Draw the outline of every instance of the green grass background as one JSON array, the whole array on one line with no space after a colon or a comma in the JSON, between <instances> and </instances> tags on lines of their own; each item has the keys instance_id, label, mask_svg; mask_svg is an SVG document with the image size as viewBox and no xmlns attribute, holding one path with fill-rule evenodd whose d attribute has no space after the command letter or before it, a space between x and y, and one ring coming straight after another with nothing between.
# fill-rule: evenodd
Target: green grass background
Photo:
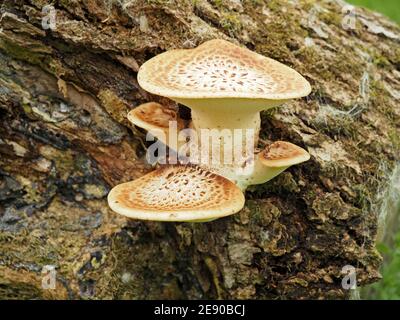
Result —
<instances>
[{"instance_id":1,"label":"green grass background","mask_svg":"<svg viewBox=\"0 0 400 320\"><path fill-rule=\"evenodd\" d=\"M378 244L378 249L384 257L385 262L381 271L383 278L378 282L363 289L361 293L361 298L364 299L393 300L400 300L400 232L394 235L394 243L390 245L384 244L382 243Z\"/></svg>"},{"instance_id":2,"label":"green grass background","mask_svg":"<svg viewBox=\"0 0 400 320\"><path fill-rule=\"evenodd\" d=\"M400 0L351 0L347 2L360 6L374 10L382 13L386 15L391 18L391 19L400 23Z\"/></svg>"},{"instance_id":3,"label":"green grass background","mask_svg":"<svg viewBox=\"0 0 400 320\"><path fill-rule=\"evenodd\" d=\"M400 300L400 230L391 235L389 235L384 243L378 243L378 249L384 258L384 263L381 272L383 277L381 281L369 286L361 291L361 299L377 299ZM400 24L400 0L348 0L349 3L367 8L383 13L390 18ZM400 209L398 212L398 216L400 216Z\"/></svg>"}]
</instances>

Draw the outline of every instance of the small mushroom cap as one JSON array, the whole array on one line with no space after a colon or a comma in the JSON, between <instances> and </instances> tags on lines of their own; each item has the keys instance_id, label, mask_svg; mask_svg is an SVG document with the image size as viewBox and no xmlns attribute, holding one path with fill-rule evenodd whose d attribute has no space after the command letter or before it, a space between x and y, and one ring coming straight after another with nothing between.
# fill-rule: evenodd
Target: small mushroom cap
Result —
<instances>
[{"instance_id":1,"label":"small mushroom cap","mask_svg":"<svg viewBox=\"0 0 400 320\"><path fill-rule=\"evenodd\" d=\"M188 49L170 50L154 57L142 65L138 73L138 81L141 87L147 91L158 95L178 99L231 98L264 99L271 100L285 100L307 96L311 91L311 87L307 80L291 68L279 62L224 40L217 39L208 41L194 49Z\"/></svg>"},{"instance_id":2,"label":"small mushroom cap","mask_svg":"<svg viewBox=\"0 0 400 320\"><path fill-rule=\"evenodd\" d=\"M132 110L128 114L128 119L134 124L145 129L169 129L169 121L178 121L178 129L183 126L183 121L177 116L177 111L171 108L167 107L155 102L150 102L141 105Z\"/></svg>"},{"instance_id":3,"label":"small mushroom cap","mask_svg":"<svg viewBox=\"0 0 400 320\"><path fill-rule=\"evenodd\" d=\"M264 150L259 154L259 158L262 164L268 167L287 167L307 161L310 159L310 155L306 150L291 143L283 141L276 141L270 145Z\"/></svg>"},{"instance_id":4,"label":"small mushroom cap","mask_svg":"<svg viewBox=\"0 0 400 320\"><path fill-rule=\"evenodd\" d=\"M111 190L108 196L108 203L112 210L118 213L131 218L146 220L169 221L189 221L214 219L233 214L241 210L245 201L244 195L236 185L227 179L196 166L190 165L171 165L159 168L136 180L118 185Z\"/></svg>"},{"instance_id":5,"label":"small mushroom cap","mask_svg":"<svg viewBox=\"0 0 400 320\"><path fill-rule=\"evenodd\" d=\"M164 143L167 143L164 138L168 138L169 126L170 121L177 121L177 128L178 132L184 128L183 120L178 117L177 111L171 108L166 107L158 103L154 102L150 102L141 105L130 111L127 116L128 120L135 125L148 131Z\"/></svg>"}]
</instances>

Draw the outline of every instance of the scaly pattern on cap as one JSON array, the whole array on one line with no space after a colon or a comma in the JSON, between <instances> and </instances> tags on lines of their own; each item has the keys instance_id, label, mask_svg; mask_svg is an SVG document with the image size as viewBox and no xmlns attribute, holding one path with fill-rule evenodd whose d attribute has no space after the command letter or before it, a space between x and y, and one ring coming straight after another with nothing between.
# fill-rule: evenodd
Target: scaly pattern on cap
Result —
<instances>
[{"instance_id":1,"label":"scaly pattern on cap","mask_svg":"<svg viewBox=\"0 0 400 320\"><path fill-rule=\"evenodd\" d=\"M150 102L141 105L132 110L128 114L128 119L134 124L147 130L152 129L169 129L169 121L178 121L178 130L183 128L183 123L181 119L177 116L177 111L167 107L155 102Z\"/></svg>"},{"instance_id":2,"label":"scaly pattern on cap","mask_svg":"<svg viewBox=\"0 0 400 320\"><path fill-rule=\"evenodd\" d=\"M297 98L308 95L311 91L310 83L293 69L278 62L224 40L217 39L208 41L194 49L183 49L167 51L149 60L141 66L138 75L138 79L140 86L151 93L166 97L194 99L207 98L247 98L256 99L283 100Z\"/></svg>"},{"instance_id":3,"label":"scaly pattern on cap","mask_svg":"<svg viewBox=\"0 0 400 320\"><path fill-rule=\"evenodd\" d=\"M304 162L310 159L310 155L306 150L291 143L283 141L276 141L267 147L259 154L259 158L263 165L270 167L283 167L290 166Z\"/></svg>"},{"instance_id":4,"label":"scaly pattern on cap","mask_svg":"<svg viewBox=\"0 0 400 320\"><path fill-rule=\"evenodd\" d=\"M127 116L128 120L135 125L148 131L154 136L159 139L164 143L168 145L169 127L170 121L175 121L177 126L177 131L184 129L184 121L178 117L177 111L171 108L166 107L158 103L154 102L150 102L141 105L130 111Z\"/></svg>"},{"instance_id":5,"label":"scaly pattern on cap","mask_svg":"<svg viewBox=\"0 0 400 320\"><path fill-rule=\"evenodd\" d=\"M133 218L148 220L171 221L188 221L219 218L238 212L244 205L244 195L236 185L227 179L196 166L190 165L173 165L162 167L136 180L118 185L111 190L108 197L109 206L117 213Z\"/></svg>"}]
</instances>

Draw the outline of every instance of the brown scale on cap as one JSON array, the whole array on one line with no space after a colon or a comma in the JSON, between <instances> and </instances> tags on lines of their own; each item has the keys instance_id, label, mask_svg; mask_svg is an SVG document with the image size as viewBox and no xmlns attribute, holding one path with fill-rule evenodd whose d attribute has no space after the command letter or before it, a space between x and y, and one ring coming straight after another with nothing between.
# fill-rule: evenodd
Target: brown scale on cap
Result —
<instances>
[{"instance_id":1,"label":"brown scale on cap","mask_svg":"<svg viewBox=\"0 0 400 320\"><path fill-rule=\"evenodd\" d=\"M229 215L238 212L244 205L244 196L240 189L232 182L225 178L193 165L176 165L162 167L136 180L118 185L109 193L108 200L110 207L116 212L132 218L148 220L171 221L187 221L213 219Z\"/></svg>"},{"instance_id":2,"label":"brown scale on cap","mask_svg":"<svg viewBox=\"0 0 400 320\"><path fill-rule=\"evenodd\" d=\"M132 110L128 114L128 119L134 124L140 121L147 124L149 128L152 127L164 129L168 129L170 121L178 121L178 130L184 127L183 122L178 116L178 111L172 108L167 107L155 102L150 102L141 105Z\"/></svg>"},{"instance_id":3,"label":"brown scale on cap","mask_svg":"<svg viewBox=\"0 0 400 320\"><path fill-rule=\"evenodd\" d=\"M172 50L159 55L151 59L141 66L138 76L139 84L147 91L162 96L180 98L225 98L229 97L270 99L285 100L305 96L309 94L311 90L309 83L296 71L272 59L268 58L224 40L217 39L208 41L194 49L186 49Z\"/></svg>"},{"instance_id":4,"label":"brown scale on cap","mask_svg":"<svg viewBox=\"0 0 400 320\"><path fill-rule=\"evenodd\" d=\"M295 145L291 143L283 141L277 141L266 147L264 151L259 154L259 158L264 165L270 167L280 167L289 166L303 162L309 160L310 156L308 152L302 148Z\"/></svg>"},{"instance_id":5,"label":"brown scale on cap","mask_svg":"<svg viewBox=\"0 0 400 320\"><path fill-rule=\"evenodd\" d=\"M150 102L141 105L130 111L127 116L129 121L135 125L148 131L154 136L159 139L165 144L169 145L168 141L169 133L169 127L170 121L176 121L177 129L178 132L184 128L185 124L183 120L179 118L178 111L170 107L167 107L155 102Z\"/></svg>"}]
</instances>

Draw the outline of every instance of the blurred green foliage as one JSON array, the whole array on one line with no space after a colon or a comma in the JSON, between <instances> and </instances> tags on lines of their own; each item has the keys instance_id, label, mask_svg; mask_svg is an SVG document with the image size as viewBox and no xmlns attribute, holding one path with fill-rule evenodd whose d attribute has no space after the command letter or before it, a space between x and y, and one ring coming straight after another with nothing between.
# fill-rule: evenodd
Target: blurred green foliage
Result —
<instances>
[{"instance_id":1,"label":"blurred green foliage","mask_svg":"<svg viewBox=\"0 0 400 320\"><path fill-rule=\"evenodd\" d=\"M365 299L394 300L400 300L400 231L395 236L394 243L390 246L386 245L382 243L378 245L378 250L384 255L385 261L381 272L383 277L382 280L365 288L365 289L361 296Z\"/></svg>"},{"instance_id":2,"label":"blurred green foliage","mask_svg":"<svg viewBox=\"0 0 400 320\"><path fill-rule=\"evenodd\" d=\"M400 300L400 230L392 236L390 240L378 244L378 250L384 257L384 263L381 270L382 280L363 289L361 295L362 298L369 299ZM400 0L348 0L349 3L367 8L382 13L390 18L400 24ZM398 212L398 216L400 216L400 209Z\"/></svg>"},{"instance_id":3,"label":"blurred green foliage","mask_svg":"<svg viewBox=\"0 0 400 320\"><path fill-rule=\"evenodd\" d=\"M353 4L359 6L365 7L382 13L386 15L396 22L400 23L400 1L398 0L348 0L348 2Z\"/></svg>"}]
</instances>

